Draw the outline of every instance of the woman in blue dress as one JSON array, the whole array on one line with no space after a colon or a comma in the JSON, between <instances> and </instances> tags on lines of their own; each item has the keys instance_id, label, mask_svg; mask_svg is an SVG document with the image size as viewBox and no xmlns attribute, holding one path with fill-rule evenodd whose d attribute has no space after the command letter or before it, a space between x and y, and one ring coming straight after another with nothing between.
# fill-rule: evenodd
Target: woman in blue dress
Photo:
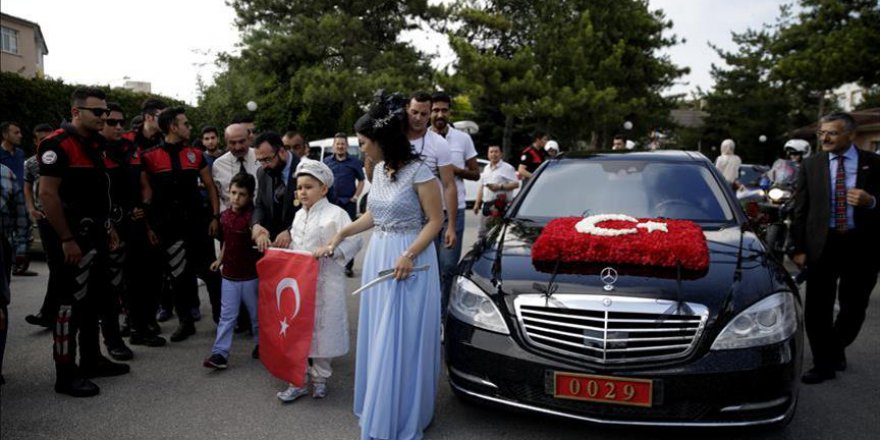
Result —
<instances>
[{"instance_id":1,"label":"woman in blue dress","mask_svg":"<svg viewBox=\"0 0 880 440\"><path fill-rule=\"evenodd\" d=\"M439 185L431 172L413 151L405 133L406 118L402 98L397 95L379 100L355 125L362 151L376 163L367 210L363 216L339 232L322 252L328 255L346 237L375 227L364 261L362 284L377 278L381 270L394 269L393 279L379 283L361 293L357 341L354 412L359 418L362 439L421 439L423 431L432 421L440 368L440 288L436 252L432 241L440 231L443 218ZM412 271L419 266L428 266L428 270Z\"/></svg>"}]
</instances>

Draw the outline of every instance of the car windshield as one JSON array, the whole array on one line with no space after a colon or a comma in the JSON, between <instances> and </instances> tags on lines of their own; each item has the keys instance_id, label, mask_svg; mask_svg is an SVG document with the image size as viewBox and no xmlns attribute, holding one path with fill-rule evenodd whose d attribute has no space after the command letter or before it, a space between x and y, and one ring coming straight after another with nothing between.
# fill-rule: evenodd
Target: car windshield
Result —
<instances>
[{"instance_id":1,"label":"car windshield","mask_svg":"<svg viewBox=\"0 0 880 440\"><path fill-rule=\"evenodd\" d=\"M547 164L521 202L515 214L516 217L535 219L603 214L624 214L639 218L659 218L686 219L704 223L731 222L735 217L721 188L707 167L699 163L649 162L626 160L567 160Z\"/></svg>"}]
</instances>

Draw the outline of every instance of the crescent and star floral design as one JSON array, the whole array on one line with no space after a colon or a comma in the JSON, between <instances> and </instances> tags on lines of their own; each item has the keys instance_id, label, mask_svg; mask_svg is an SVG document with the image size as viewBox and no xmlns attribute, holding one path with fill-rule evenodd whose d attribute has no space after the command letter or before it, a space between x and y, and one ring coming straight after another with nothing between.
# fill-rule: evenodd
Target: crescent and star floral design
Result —
<instances>
[{"instance_id":1,"label":"crescent and star floral design","mask_svg":"<svg viewBox=\"0 0 880 440\"><path fill-rule=\"evenodd\" d=\"M535 264L544 267L557 262L566 267L575 267L579 264L615 264L674 269L681 265L682 269L690 271L705 271L709 264L709 253L704 234L700 226L690 220L640 219L620 214L603 214L586 217L574 217L558 218L549 222L538 237L532 248L532 259Z\"/></svg>"}]
</instances>

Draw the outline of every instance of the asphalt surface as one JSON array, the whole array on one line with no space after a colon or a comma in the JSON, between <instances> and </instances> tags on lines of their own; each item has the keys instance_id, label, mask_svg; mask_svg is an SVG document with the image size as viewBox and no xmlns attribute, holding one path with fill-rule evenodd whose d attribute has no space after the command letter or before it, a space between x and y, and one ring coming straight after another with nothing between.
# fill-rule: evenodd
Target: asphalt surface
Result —
<instances>
[{"instance_id":1,"label":"asphalt surface","mask_svg":"<svg viewBox=\"0 0 880 440\"><path fill-rule=\"evenodd\" d=\"M102 393L94 398L76 399L53 392L54 374L51 353L51 333L26 324L23 317L38 310L45 289L47 269L44 263L36 262L31 266L40 276L12 278L11 322L3 373L8 383L0 388L0 440L63 439L356 439L361 434L352 410L355 334L357 326L357 297L349 300L352 352L335 360L328 398L319 401L306 396L290 404L281 404L274 395L286 385L266 372L259 361L249 358L254 342L242 335L235 336L228 370L215 372L200 366L210 351L215 332L206 295L202 289L202 314L206 317L197 323L197 334L185 341L158 348L132 347L135 352L131 373L120 377L95 379ZM639 438L872 439L880 437L880 345L880 308L876 288L860 338L848 351L849 369L830 382L801 388L799 408L793 422L785 428L772 430L673 430L613 428L463 403L453 395L446 381L445 370L441 375L434 422L425 433L425 439L635 439ZM466 250L474 240L476 221L469 211L465 238ZM355 265L357 277L348 281L349 292L359 286L361 259ZM170 335L176 324L174 320L162 324L164 336ZM805 353L805 368L811 363Z\"/></svg>"}]
</instances>

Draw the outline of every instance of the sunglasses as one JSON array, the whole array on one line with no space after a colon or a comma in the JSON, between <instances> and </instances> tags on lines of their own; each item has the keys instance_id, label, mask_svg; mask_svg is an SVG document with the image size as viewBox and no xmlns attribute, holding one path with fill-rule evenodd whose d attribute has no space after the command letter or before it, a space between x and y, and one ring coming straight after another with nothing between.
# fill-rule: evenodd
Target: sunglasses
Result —
<instances>
[{"instance_id":1,"label":"sunglasses","mask_svg":"<svg viewBox=\"0 0 880 440\"><path fill-rule=\"evenodd\" d=\"M124 126L124 119L106 119L104 124L111 126Z\"/></svg>"},{"instance_id":2,"label":"sunglasses","mask_svg":"<svg viewBox=\"0 0 880 440\"><path fill-rule=\"evenodd\" d=\"M88 107L83 107L79 106L81 107L76 107L77 109L82 110L87 110L97 117L101 117L110 114L110 110L108 108Z\"/></svg>"}]
</instances>

